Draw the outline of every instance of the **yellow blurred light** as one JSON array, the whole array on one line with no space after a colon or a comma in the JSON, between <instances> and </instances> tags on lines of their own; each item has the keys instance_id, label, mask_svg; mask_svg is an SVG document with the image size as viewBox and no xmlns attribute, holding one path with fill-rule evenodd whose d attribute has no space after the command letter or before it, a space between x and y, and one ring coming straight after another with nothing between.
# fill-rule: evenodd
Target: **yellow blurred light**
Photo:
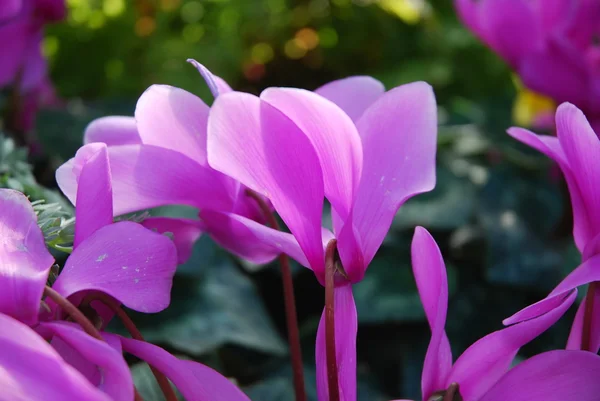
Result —
<instances>
[{"instance_id":1,"label":"yellow blurred light","mask_svg":"<svg viewBox=\"0 0 600 401\"><path fill-rule=\"evenodd\" d=\"M203 17L204 13L204 6L198 1L191 1L184 4L181 9L180 14L183 21L187 23L194 23L199 21Z\"/></svg>"},{"instance_id":2,"label":"yellow blurred light","mask_svg":"<svg viewBox=\"0 0 600 401\"><path fill-rule=\"evenodd\" d=\"M428 3L424 0L379 0L378 5L390 14L394 15L408 24L415 24L419 22L423 16L425 16L428 11Z\"/></svg>"},{"instance_id":3,"label":"yellow blurred light","mask_svg":"<svg viewBox=\"0 0 600 401\"><path fill-rule=\"evenodd\" d=\"M324 27L318 31L319 40L321 47L327 48L331 48L336 46L338 42L338 34L333 28L329 27Z\"/></svg>"},{"instance_id":4,"label":"yellow blurred light","mask_svg":"<svg viewBox=\"0 0 600 401\"><path fill-rule=\"evenodd\" d=\"M116 17L122 14L125 10L125 4L124 0L104 0L103 5L103 10L104 14L108 17Z\"/></svg>"},{"instance_id":5,"label":"yellow blurred light","mask_svg":"<svg viewBox=\"0 0 600 401\"><path fill-rule=\"evenodd\" d=\"M74 8L70 13L69 15L70 19L76 23L77 24L83 24L89 19L91 11L88 7L84 6L80 7Z\"/></svg>"},{"instance_id":6,"label":"yellow blurred light","mask_svg":"<svg viewBox=\"0 0 600 401\"><path fill-rule=\"evenodd\" d=\"M532 126L540 116L554 113L556 106L555 102L551 99L522 87L519 91L513 105L513 118L516 124L520 126Z\"/></svg>"},{"instance_id":7,"label":"yellow blurred light","mask_svg":"<svg viewBox=\"0 0 600 401\"><path fill-rule=\"evenodd\" d=\"M195 43L199 41L204 36L205 30L204 26L195 22L194 24L185 25L182 31L182 36L185 42L190 43Z\"/></svg>"},{"instance_id":8,"label":"yellow blurred light","mask_svg":"<svg viewBox=\"0 0 600 401\"><path fill-rule=\"evenodd\" d=\"M122 60L117 59L113 59L106 62L105 67L105 74L108 79L113 80L120 78L123 74L124 70L124 64Z\"/></svg>"},{"instance_id":9,"label":"yellow blurred light","mask_svg":"<svg viewBox=\"0 0 600 401\"><path fill-rule=\"evenodd\" d=\"M135 32L137 36L143 37L151 35L154 31L156 27L156 21L151 17L147 16L143 16L136 21L135 28Z\"/></svg>"},{"instance_id":10,"label":"yellow blurred light","mask_svg":"<svg viewBox=\"0 0 600 401\"><path fill-rule=\"evenodd\" d=\"M305 49L298 45L298 43L297 39L290 39L285 43L284 48L284 52L288 58L293 59L299 59L305 56L306 52L307 52L306 49Z\"/></svg>"},{"instance_id":11,"label":"yellow blurred light","mask_svg":"<svg viewBox=\"0 0 600 401\"><path fill-rule=\"evenodd\" d=\"M43 53L45 57L50 58L54 56L58 51L59 47L59 41L57 37L53 36L48 36L44 38L42 45L42 53Z\"/></svg>"},{"instance_id":12,"label":"yellow blurred light","mask_svg":"<svg viewBox=\"0 0 600 401\"><path fill-rule=\"evenodd\" d=\"M219 25L221 29L229 31L236 30L238 29L238 23L240 18L240 14L235 8L231 7L227 7L222 10L219 16Z\"/></svg>"},{"instance_id":13,"label":"yellow blurred light","mask_svg":"<svg viewBox=\"0 0 600 401\"><path fill-rule=\"evenodd\" d=\"M311 50L317 47L319 43L319 36L314 29L310 28L303 28L296 32L295 37L295 41L296 39L298 45L306 50Z\"/></svg>"},{"instance_id":14,"label":"yellow blurred light","mask_svg":"<svg viewBox=\"0 0 600 401\"><path fill-rule=\"evenodd\" d=\"M273 59L274 55L274 51L270 44L262 42L264 43L258 43L253 46L251 50L251 58L254 63L259 64L265 64L269 62Z\"/></svg>"},{"instance_id":15,"label":"yellow blurred light","mask_svg":"<svg viewBox=\"0 0 600 401\"><path fill-rule=\"evenodd\" d=\"M180 4L182 0L161 0L160 2L160 6L163 11L172 11L176 9Z\"/></svg>"},{"instance_id":16,"label":"yellow blurred light","mask_svg":"<svg viewBox=\"0 0 600 401\"><path fill-rule=\"evenodd\" d=\"M103 13L100 11L96 10L91 13L87 24L89 28L94 29L98 29L102 27L105 23L105 17Z\"/></svg>"}]
</instances>

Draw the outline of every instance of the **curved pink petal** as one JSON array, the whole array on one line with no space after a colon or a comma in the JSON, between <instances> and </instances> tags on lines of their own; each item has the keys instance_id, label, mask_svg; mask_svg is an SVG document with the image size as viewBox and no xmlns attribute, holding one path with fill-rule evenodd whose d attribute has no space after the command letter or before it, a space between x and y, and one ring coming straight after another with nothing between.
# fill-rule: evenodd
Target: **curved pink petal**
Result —
<instances>
[{"instance_id":1,"label":"curved pink petal","mask_svg":"<svg viewBox=\"0 0 600 401\"><path fill-rule=\"evenodd\" d=\"M294 236L288 233L273 229L237 214L216 212L203 210L200 215L208 233L219 245L240 257L257 264L269 263L280 254L284 253L291 257L304 266L310 268L307 259Z\"/></svg>"},{"instance_id":2,"label":"curved pink petal","mask_svg":"<svg viewBox=\"0 0 600 401\"><path fill-rule=\"evenodd\" d=\"M191 63L198 71L201 75L209 88L215 99L219 96L219 94L227 93L232 91L231 87L227 84L225 80L213 74L203 65L193 59L188 59L187 62Z\"/></svg>"},{"instance_id":3,"label":"curved pink petal","mask_svg":"<svg viewBox=\"0 0 600 401\"><path fill-rule=\"evenodd\" d=\"M121 337L121 341L124 350L149 363L170 379L187 401L250 401L248 397L229 380L214 370L204 365L191 361L178 359L161 348L149 343Z\"/></svg>"},{"instance_id":4,"label":"curved pink petal","mask_svg":"<svg viewBox=\"0 0 600 401\"><path fill-rule=\"evenodd\" d=\"M99 118L94 120L86 127L83 140L84 144L96 142L100 142L104 143L108 146L113 146L135 144L141 144L141 140L138 133L136 121L134 117L120 116L108 116Z\"/></svg>"},{"instance_id":5,"label":"curved pink petal","mask_svg":"<svg viewBox=\"0 0 600 401\"><path fill-rule=\"evenodd\" d=\"M474 34L478 36L481 40L486 41L486 32L481 28L480 23L480 7L481 3L476 0L454 0L454 4L458 15L461 20Z\"/></svg>"},{"instance_id":6,"label":"curved pink petal","mask_svg":"<svg viewBox=\"0 0 600 401\"><path fill-rule=\"evenodd\" d=\"M513 127L507 131L510 136L535 149L549 157L558 163L562 171L568 186L573 210L574 226L573 231L576 244L579 250L583 251L588 241L595 236L594 229L588 217L584 197L578 185L575 173L571 168L564 152L559 142L558 138L545 135L537 135L532 132L525 129Z\"/></svg>"},{"instance_id":7,"label":"curved pink petal","mask_svg":"<svg viewBox=\"0 0 600 401\"><path fill-rule=\"evenodd\" d=\"M519 364L498 380L492 388L478 400L481 401L531 401L535 400L554 401L597 401L600 393L600 381L596 379L600 376L600 357L589 352L557 350L543 353L535 356Z\"/></svg>"},{"instance_id":8,"label":"curved pink petal","mask_svg":"<svg viewBox=\"0 0 600 401\"><path fill-rule=\"evenodd\" d=\"M448 299L448 288L446 270L440 250L435 241L428 231L421 227L417 227L413 238L411 250L413 271L422 303L431 329L432 335L425 358L422 376L422 389L423 399L427 399L436 391L446 389L445 385L452 366L452 354L449 342L444 329L446 319Z\"/></svg>"},{"instance_id":9,"label":"curved pink petal","mask_svg":"<svg viewBox=\"0 0 600 401\"><path fill-rule=\"evenodd\" d=\"M108 395L111 400L133 400L133 381L127 364L122 355L110 345L103 341L98 340L92 337L80 329L69 324L57 322L40 324L39 330L51 334L60 338L63 342L81 355L87 362L96 366L101 377L97 388Z\"/></svg>"},{"instance_id":10,"label":"curved pink petal","mask_svg":"<svg viewBox=\"0 0 600 401\"><path fill-rule=\"evenodd\" d=\"M233 207L236 191L235 182L208 167L203 167L186 156L176 151L149 145L128 145L109 148L109 159L112 177L113 195L113 213L119 215L150 208L172 204L187 205L202 208L221 210L229 210ZM79 173L77 164L71 159L60 167L56 173L57 182L62 191L73 203Z\"/></svg>"},{"instance_id":11,"label":"curved pink petal","mask_svg":"<svg viewBox=\"0 0 600 401\"><path fill-rule=\"evenodd\" d=\"M0 289L0 312L11 316L27 324L34 324L37 320L41 297L47 280L49 271L54 261L46 247L43 235L37 224L37 217L27 197L21 193L10 189L0 189Z\"/></svg>"},{"instance_id":12,"label":"curved pink petal","mask_svg":"<svg viewBox=\"0 0 600 401\"><path fill-rule=\"evenodd\" d=\"M357 318L356 306L352 293L352 287L349 283L334 289L335 342L336 354L336 360L338 368L338 382L340 390L340 399L346 401L356 401L357 388L356 375L356 352ZM318 328L316 342L316 372L318 400L329 400L326 352L325 323L325 310L322 315Z\"/></svg>"},{"instance_id":13,"label":"curved pink petal","mask_svg":"<svg viewBox=\"0 0 600 401\"><path fill-rule=\"evenodd\" d=\"M78 152L78 154L85 155L86 159L80 161L82 166L78 181L76 207L75 233L73 247L76 248L83 241L99 229L113 222L113 207L111 177L107 148L105 144L99 143L85 145L87 149L82 152Z\"/></svg>"},{"instance_id":14,"label":"curved pink petal","mask_svg":"<svg viewBox=\"0 0 600 401\"><path fill-rule=\"evenodd\" d=\"M321 224L324 195L323 177L318 157L309 140L303 132L279 111L269 104L250 94L232 92L218 96L211 109L208 131L208 155L210 166L230 176L269 199L281 217L298 241L317 277L323 278L324 266L324 254L321 236Z\"/></svg>"},{"instance_id":15,"label":"curved pink petal","mask_svg":"<svg viewBox=\"0 0 600 401\"><path fill-rule=\"evenodd\" d=\"M163 235L155 233L135 223L125 221L106 226L100 229L87 239L71 254L53 287L57 291L66 297L70 296L80 291L97 290L112 296L129 308L146 313L156 313L167 307L170 301L170 292L177 262L176 250L171 240Z\"/></svg>"},{"instance_id":16,"label":"curved pink petal","mask_svg":"<svg viewBox=\"0 0 600 401\"><path fill-rule=\"evenodd\" d=\"M437 115L435 97L431 86L422 82L417 82L398 87L387 92L368 108L357 124L363 143L363 165L361 179L352 210L351 220L347 221L338 236L338 247L343 264L352 281L361 280L367 267L381 244L399 207L412 196L432 190L435 185L435 166L437 139Z\"/></svg>"},{"instance_id":17,"label":"curved pink petal","mask_svg":"<svg viewBox=\"0 0 600 401\"><path fill-rule=\"evenodd\" d=\"M597 235L600 224L600 189L597 188L597 184L600 180L600 161L597 156L600 151L600 142L584 115L577 107L568 103L563 103L557 108L556 118L557 135L582 195L588 220L591 226L597 229L593 236Z\"/></svg>"},{"instance_id":18,"label":"curved pink petal","mask_svg":"<svg viewBox=\"0 0 600 401\"><path fill-rule=\"evenodd\" d=\"M542 40L540 23L530 3L522 0L487 0L480 3L479 14L479 27L485 32L483 36L491 48L498 53L513 67L518 66L521 60L540 46Z\"/></svg>"},{"instance_id":19,"label":"curved pink petal","mask_svg":"<svg viewBox=\"0 0 600 401\"><path fill-rule=\"evenodd\" d=\"M209 108L200 98L182 89L165 85L152 85L142 94L137 103L135 113L140 138L144 144L159 146L179 152L189 157L202 165L206 164L206 133Z\"/></svg>"},{"instance_id":20,"label":"curved pink petal","mask_svg":"<svg viewBox=\"0 0 600 401\"><path fill-rule=\"evenodd\" d=\"M261 98L282 112L298 126L309 138L319 158L323 176L325 195L331 203L341 221L345 220L349 214L355 191L359 181L362 165L362 146L360 137L354 124L342 110L333 103L322 97L312 92L300 89L284 88L269 88L261 93Z\"/></svg>"},{"instance_id":21,"label":"curved pink petal","mask_svg":"<svg viewBox=\"0 0 600 401\"><path fill-rule=\"evenodd\" d=\"M573 303L577 295L573 291L571 294L562 298L562 302L559 306L540 316L494 332L482 338L469 347L456 361L446 382L446 389L453 381L460 385L460 392L465 401L476 401L492 387L505 373L509 369L514 358L521 347L534 339L553 325Z\"/></svg>"},{"instance_id":22,"label":"curved pink petal","mask_svg":"<svg viewBox=\"0 0 600 401\"><path fill-rule=\"evenodd\" d=\"M370 106L381 96L385 93L385 87L381 82L369 76L352 76L341 79L332 81L314 90L314 92L336 104L339 107L354 121L358 121L366 109Z\"/></svg>"},{"instance_id":23,"label":"curved pink petal","mask_svg":"<svg viewBox=\"0 0 600 401\"><path fill-rule=\"evenodd\" d=\"M573 350L582 350L581 346L583 329L583 319L586 306L586 300L584 299L578 308L568 339L566 349ZM594 293L593 311L597 313L593 313L591 319L590 347L590 351L597 353L600 348L600 314L596 312L600 310L600 290L596 289Z\"/></svg>"},{"instance_id":24,"label":"curved pink petal","mask_svg":"<svg viewBox=\"0 0 600 401\"><path fill-rule=\"evenodd\" d=\"M98 390L71 366L64 362L57 352L46 341L27 326L8 316L0 314L0 350L0 369L2 373L0 377L0 401L13 401L17 400L38 401L56 400L73 401L113 401L114 399Z\"/></svg>"},{"instance_id":25,"label":"curved pink petal","mask_svg":"<svg viewBox=\"0 0 600 401\"><path fill-rule=\"evenodd\" d=\"M191 255L193 245L200 237L204 229L202 222L195 220L179 218L157 217L145 218L141 224L146 228L157 231L159 233L169 233L173 234L173 241L177 250L178 264L185 263Z\"/></svg>"}]
</instances>

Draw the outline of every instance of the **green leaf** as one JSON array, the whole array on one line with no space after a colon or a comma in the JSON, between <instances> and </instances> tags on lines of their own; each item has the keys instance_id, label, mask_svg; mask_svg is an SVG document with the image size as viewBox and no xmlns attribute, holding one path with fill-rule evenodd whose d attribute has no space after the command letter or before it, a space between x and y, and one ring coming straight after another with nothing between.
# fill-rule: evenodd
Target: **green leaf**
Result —
<instances>
[{"instance_id":1,"label":"green leaf","mask_svg":"<svg viewBox=\"0 0 600 401\"><path fill-rule=\"evenodd\" d=\"M205 354L226 344L236 345L260 352L281 355L286 354L286 346L270 319L253 283L230 262L224 260L218 264L208 267L203 278L199 279L179 276L175 277L172 293L172 302L168 309L158 314L152 315L135 314L135 318L147 340L156 343L166 344L189 355Z\"/></svg>"},{"instance_id":2,"label":"green leaf","mask_svg":"<svg viewBox=\"0 0 600 401\"><path fill-rule=\"evenodd\" d=\"M165 401L165 398L149 366L145 363L137 363L130 368L135 386L144 401ZM176 390L177 400L184 401L184 398Z\"/></svg>"}]
</instances>

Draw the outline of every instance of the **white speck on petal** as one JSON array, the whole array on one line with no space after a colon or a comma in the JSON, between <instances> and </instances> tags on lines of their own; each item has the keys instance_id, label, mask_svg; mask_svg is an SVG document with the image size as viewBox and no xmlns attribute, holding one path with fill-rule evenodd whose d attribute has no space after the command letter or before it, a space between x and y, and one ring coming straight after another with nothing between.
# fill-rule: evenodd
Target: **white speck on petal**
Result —
<instances>
[{"instance_id":1,"label":"white speck on petal","mask_svg":"<svg viewBox=\"0 0 600 401\"><path fill-rule=\"evenodd\" d=\"M105 253L105 254L100 255L96 260L96 262L100 262L104 260L104 259L109 255Z\"/></svg>"},{"instance_id":2,"label":"white speck on petal","mask_svg":"<svg viewBox=\"0 0 600 401\"><path fill-rule=\"evenodd\" d=\"M137 279L134 279L134 283L136 284L139 283L139 279L135 278Z\"/></svg>"},{"instance_id":3,"label":"white speck on petal","mask_svg":"<svg viewBox=\"0 0 600 401\"><path fill-rule=\"evenodd\" d=\"M122 269L125 270L129 267L126 266L122 266Z\"/></svg>"},{"instance_id":4,"label":"white speck on petal","mask_svg":"<svg viewBox=\"0 0 600 401\"><path fill-rule=\"evenodd\" d=\"M385 176L381 176L380 181L380 185L381 185L383 184L385 180Z\"/></svg>"},{"instance_id":5,"label":"white speck on petal","mask_svg":"<svg viewBox=\"0 0 600 401\"><path fill-rule=\"evenodd\" d=\"M136 273L137 272L140 272L140 269L139 268L135 268Z\"/></svg>"}]
</instances>

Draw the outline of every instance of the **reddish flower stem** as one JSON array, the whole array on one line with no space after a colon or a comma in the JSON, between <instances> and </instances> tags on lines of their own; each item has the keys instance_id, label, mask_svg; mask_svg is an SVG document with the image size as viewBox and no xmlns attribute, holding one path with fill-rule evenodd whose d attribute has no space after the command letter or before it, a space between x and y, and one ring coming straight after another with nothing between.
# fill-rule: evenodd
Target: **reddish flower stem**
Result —
<instances>
[{"instance_id":1,"label":"reddish flower stem","mask_svg":"<svg viewBox=\"0 0 600 401\"><path fill-rule=\"evenodd\" d=\"M82 301L82 305L89 305L92 301L97 300L101 302L107 306L118 316L133 339L141 341L145 341L141 333L132 320L116 301L107 295L102 293L95 293L89 295ZM166 376L165 376L157 369L151 365L148 364L155 378L161 389L166 401L177 401L177 397Z\"/></svg>"},{"instance_id":2,"label":"reddish flower stem","mask_svg":"<svg viewBox=\"0 0 600 401\"><path fill-rule=\"evenodd\" d=\"M335 333L334 293L334 279L336 270L335 261L335 256L337 248L337 241L334 239L327 244L325 260L325 326L326 348L326 357L329 397L329 401L340 401L340 395L338 381L338 372L336 356Z\"/></svg>"},{"instance_id":3,"label":"reddish flower stem","mask_svg":"<svg viewBox=\"0 0 600 401\"><path fill-rule=\"evenodd\" d=\"M89 319L74 305L67 299L47 285L43 294L52 300L78 324L79 324L87 334L101 341L104 341L100 333ZM134 386L135 401L143 401L143 399Z\"/></svg>"},{"instance_id":4,"label":"reddish flower stem","mask_svg":"<svg viewBox=\"0 0 600 401\"><path fill-rule=\"evenodd\" d=\"M284 302L286 314L286 321L293 374L296 401L306 401L306 396L304 380L304 375L297 315L294 292L293 280L288 256L282 252L278 258L280 263L284 296ZM280 227L275 217L261 195L252 190L247 189L246 194L255 200L267 222L267 226L280 231Z\"/></svg>"},{"instance_id":5,"label":"reddish flower stem","mask_svg":"<svg viewBox=\"0 0 600 401\"><path fill-rule=\"evenodd\" d=\"M452 383L448 388L445 393L443 397L442 401L453 401L462 400L462 398L458 393L459 386L458 383Z\"/></svg>"},{"instance_id":6,"label":"reddish flower stem","mask_svg":"<svg viewBox=\"0 0 600 401\"><path fill-rule=\"evenodd\" d=\"M592 348L591 340L592 324L594 312L595 293L597 289L598 282L591 282L588 287L586 297L584 301L585 303L582 330L581 349L587 351L593 351Z\"/></svg>"}]
</instances>

